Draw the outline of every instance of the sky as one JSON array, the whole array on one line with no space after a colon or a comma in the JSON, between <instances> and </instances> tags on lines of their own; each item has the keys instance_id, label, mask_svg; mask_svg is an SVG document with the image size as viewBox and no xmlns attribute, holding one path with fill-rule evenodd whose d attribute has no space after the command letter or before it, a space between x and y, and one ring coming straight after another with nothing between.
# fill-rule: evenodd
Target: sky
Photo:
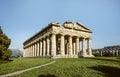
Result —
<instances>
[{"instance_id":1,"label":"sky","mask_svg":"<svg viewBox=\"0 0 120 77\"><path fill-rule=\"evenodd\" d=\"M0 0L0 26L2 27L3 31L12 41L10 47L10 48L14 48L23 49L23 42L46 26L51 22L55 22L56 21L62 24L66 21L69 20L73 21L74 22L78 22L82 24L93 31L92 36L92 48L94 49L98 48L102 48L105 46L120 45L120 0Z\"/></svg>"}]
</instances>

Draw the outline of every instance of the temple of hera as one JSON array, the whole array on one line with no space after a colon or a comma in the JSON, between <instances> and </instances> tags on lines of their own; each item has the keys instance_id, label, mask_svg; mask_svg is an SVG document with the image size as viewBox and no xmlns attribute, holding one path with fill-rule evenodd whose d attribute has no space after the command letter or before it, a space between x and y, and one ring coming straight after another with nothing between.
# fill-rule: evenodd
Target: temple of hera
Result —
<instances>
[{"instance_id":1,"label":"temple of hera","mask_svg":"<svg viewBox=\"0 0 120 77\"><path fill-rule=\"evenodd\" d=\"M24 48L24 52L23 57L45 57L62 58L70 58L87 57L95 57L92 55L91 42L91 35L92 31L79 23L77 22L67 21L63 23L63 25L59 24L61 23L55 22L48 24L48 26L44 28L33 36L28 39L23 43L24 47L22 48Z\"/></svg>"}]
</instances>

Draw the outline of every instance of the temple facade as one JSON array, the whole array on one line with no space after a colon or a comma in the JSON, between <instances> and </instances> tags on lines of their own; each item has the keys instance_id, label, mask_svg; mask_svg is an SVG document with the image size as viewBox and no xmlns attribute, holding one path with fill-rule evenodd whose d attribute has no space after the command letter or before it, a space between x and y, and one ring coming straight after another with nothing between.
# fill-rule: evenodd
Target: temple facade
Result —
<instances>
[{"instance_id":1,"label":"temple facade","mask_svg":"<svg viewBox=\"0 0 120 77\"><path fill-rule=\"evenodd\" d=\"M48 26L44 28L40 31L28 39L23 43L24 47L22 48L24 48L24 52L23 57L45 57L62 58L70 58L87 57L93 57L91 47L91 35L92 31L79 23L77 22L67 21L63 23L63 25L59 24L61 23L55 22L48 24Z\"/></svg>"}]
</instances>

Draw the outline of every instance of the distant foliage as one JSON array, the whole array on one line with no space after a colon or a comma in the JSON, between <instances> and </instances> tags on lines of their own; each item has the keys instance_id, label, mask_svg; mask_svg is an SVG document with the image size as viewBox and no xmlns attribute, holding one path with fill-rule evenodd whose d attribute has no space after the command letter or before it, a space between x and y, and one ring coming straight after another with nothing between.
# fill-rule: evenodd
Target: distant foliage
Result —
<instances>
[{"instance_id":1,"label":"distant foliage","mask_svg":"<svg viewBox=\"0 0 120 77\"><path fill-rule=\"evenodd\" d=\"M7 37L8 36L4 34L0 26L0 59L3 60L9 60L9 58L12 52L10 52L12 51L8 49L11 42L11 39Z\"/></svg>"}]
</instances>

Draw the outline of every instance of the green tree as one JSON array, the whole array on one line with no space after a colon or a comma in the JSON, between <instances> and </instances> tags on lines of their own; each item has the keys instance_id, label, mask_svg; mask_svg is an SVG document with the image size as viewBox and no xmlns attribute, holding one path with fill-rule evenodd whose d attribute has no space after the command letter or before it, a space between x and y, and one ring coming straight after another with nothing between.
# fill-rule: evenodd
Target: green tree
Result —
<instances>
[{"instance_id":1,"label":"green tree","mask_svg":"<svg viewBox=\"0 0 120 77\"><path fill-rule=\"evenodd\" d=\"M7 37L8 36L4 34L1 28L1 25L0 27L0 59L5 60L9 60L9 58L12 52L8 49L11 42L11 39Z\"/></svg>"}]
</instances>

